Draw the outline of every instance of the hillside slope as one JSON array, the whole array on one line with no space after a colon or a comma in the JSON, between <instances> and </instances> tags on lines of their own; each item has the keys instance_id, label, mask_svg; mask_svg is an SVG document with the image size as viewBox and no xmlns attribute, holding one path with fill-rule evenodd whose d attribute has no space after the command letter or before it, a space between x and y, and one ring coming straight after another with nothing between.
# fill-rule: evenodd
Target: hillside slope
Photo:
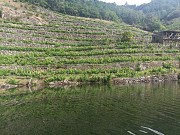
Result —
<instances>
[{"instance_id":1,"label":"hillside slope","mask_svg":"<svg viewBox=\"0 0 180 135\"><path fill-rule=\"evenodd\" d=\"M20 77L29 78L36 78L45 82L64 81L67 83L74 82L109 82L112 78L132 77L136 77L160 74L173 73L178 66L179 54L179 49L175 47L173 49L168 46L164 46L155 44L150 44L151 38L151 33L149 33L122 23L121 24L113 22L105 21L94 19L75 17L67 15L57 14L42 8L34 7L37 10L32 10L32 6L24 5L15 10L18 14L26 7L25 13L31 12L32 17L37 14L42 17L43 21L38 22L26 21L22 15L19 20L13 20L14 14L9 18L4 17L0 22L0 75L10 83L19 83L16 79ZM134 34L133 39L129 42L121 42L125 37L127 33ZM9 3L17 6L23 3L9 1L7 8L10 8ZM4 12L4 16L6 16L6 12ZM7 7L4 4L4 9Z\"/></svg>"},{"instance_id":2,"label":"hillside slope","mask_svg":"<svg viewBox=\"0 0 180 135\"><path fill-rule=\"evenodd\" d=\"M180 15L180 10L179 6L180 2L179 0L153 0L149 3L138 6L134 5L128 5L119 6L114 3L106 3L101 1L95 0L87 0L89 1L81 0L58 0L60 1L54 0L20 0L18 1L27 2L44 7L60 13L76 16L95 18L114 21L119 22L124 22L131 25L135 25L149 31L158 31L166 29L177 30L175 29L180 29L179 21Z\"/></svg>"},{"instance_id":3,"label":"hillside slope","mask_svg":"<svg viewBox=\"0 0 180 135\"><path fill-rule=\"evenodd\" d=\"M44 7L60 13L76 16L86 17L91 18L98 18L100 19L114 21L119 22L123 22L127 23L131 25L133 24L136 25L142 25L144 21L144 16L142 12L137 11L133 9L128 8L124 6L119 6L114 3L107 3L97 0L53 0L18 0L22 2L27 2L32 4Z\"/></svg>"}]
</instances>

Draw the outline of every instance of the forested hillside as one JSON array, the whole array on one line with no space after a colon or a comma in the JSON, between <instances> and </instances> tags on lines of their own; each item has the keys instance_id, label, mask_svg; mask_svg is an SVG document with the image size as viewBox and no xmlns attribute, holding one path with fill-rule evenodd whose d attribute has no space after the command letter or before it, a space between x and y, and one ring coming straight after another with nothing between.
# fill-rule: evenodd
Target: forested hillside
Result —
<instances>
[{"instance_id":1,"label":"forested hillside","mask_svg":"<svg viewBox=\"0 0 180 135\"><path fill-rule=\"evenodd\" d=\"M155 31L165 29L180 29L179 21L180 13L180 5L179 7L180 1L178 0L152 0L152 2L138 6L133 5L129 5L119 6L114 3L111 3L113 4L103 2L96 0L19 0L23 2L28 2L45 7L58 12L75 16L88 17L93 18L97 18L106 20L110 20L118 22L120 21L132 25L134 25L143 29L150 31Z\"/></svg>"},{"instance_id":2,"label":"forested hillside","mask_svg":"<svg viewBox=\"0 0 180 135\"><path fill-rule=\"evenodd\" d=\"M178 0L152 0L152 2L147 4L144 4L140 6L136 7L136 10L141 11L146 15L146 18L150 18L159 19L163 25L167 27L167 29L180 29L180 1Z\"/></svg>"},{"instance_id":3,"label":"forested hillside","mask_svg":"<svg viewBox=\"0 0 180 135\"><path fill-rule=\"evenodd\" d=\"M141 12L135 11L129 8L117 6L117 5L113 3L113 4L103 2L96 0L37 0L19 0L23 2L28 2L45 7L61 13L77 16L85 17L96 18L107 20L118 21L123 21L130 24L139 24L141 21L142 23L143 15Z\"/></svg>"}]
</instances>

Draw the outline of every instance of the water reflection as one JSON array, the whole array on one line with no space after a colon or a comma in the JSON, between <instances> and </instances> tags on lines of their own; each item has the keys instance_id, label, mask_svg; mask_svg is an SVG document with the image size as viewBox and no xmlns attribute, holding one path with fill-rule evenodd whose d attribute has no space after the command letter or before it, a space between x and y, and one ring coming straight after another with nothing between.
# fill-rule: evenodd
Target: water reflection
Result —
<instances>
[{"instance_id":1,"label":"water reflection","mask_svg":"<svg viewBox=\"0 0 180 135\"><path fill-rule=\"evenodd\" d=\"M141 84L126 86L103 86L99 85L91 86L93 85L70 88L46 89L38 90L19 90L1 91L0 96L0 120L1 118L0 127L0 133L4 135L8 134L39 135L79 135L122 135L142 135L146 134L153 135L179 135L180 131L180 85L177 83L156 83L154 84Z\"/></svg>"}]
</instances>

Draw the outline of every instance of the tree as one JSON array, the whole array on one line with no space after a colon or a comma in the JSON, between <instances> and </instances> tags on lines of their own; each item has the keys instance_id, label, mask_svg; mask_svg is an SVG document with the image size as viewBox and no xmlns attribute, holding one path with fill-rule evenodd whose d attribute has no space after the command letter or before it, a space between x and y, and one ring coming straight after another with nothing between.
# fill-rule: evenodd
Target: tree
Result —
<instances>
[{"instance_id":1,"label":"tree","mask_svg":"<svg viewBox=\"0 0 180 135\"><path fill-rule=\"evenodd\" d=\"M132 42L133 40L133 34L132 33L128 31L129 32L124 32L122 35L121 42Z\"/></svg>"},{"instance_id":2,"label":"tree","mask_svg":"<svg viewBox=\"0 0 180 135\"><path fill-rule=\"evenodd\" d=\"M2 18L2 10L0 8L0 18Z\"/></svg>"}]
</instances>

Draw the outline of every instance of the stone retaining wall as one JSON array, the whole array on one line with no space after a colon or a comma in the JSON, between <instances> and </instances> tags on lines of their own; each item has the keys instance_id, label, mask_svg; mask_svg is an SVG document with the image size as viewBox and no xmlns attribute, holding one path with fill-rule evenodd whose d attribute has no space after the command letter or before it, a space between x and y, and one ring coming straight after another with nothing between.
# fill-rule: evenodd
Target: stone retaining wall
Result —
<instances>
[{"instance_id":1,"label":"stone retaining wall","mask_svg":"<svg viewBox=\"0 0 180 135\"><path fill-rule=\"evenodd\" d=\"M51 82L49 83L49 87L57 87L70 86L76 86L80 84L78 82L74 82L66 80L63 81L59 81Z\"/></svg>"},{"instance_id":2,"label":"stone retaining wall","mask_svg":"<svg viewBox=\"0 0 180 135\"><path fill-rule=\"evenodd\" d=\"M18 88L20 86L16 85L6 84L1 84L0 86L0 90L4 90L2 89L7 90L15 88Z\"/></svg>"},{"instance_id":3,"label":"stone retaining wall","mask_svg":"<svg viewBox=\"0 0 180 135\"><path fill-rule=\"evenodd\" d=\"M114 84L124 84L131 83L129 84L136 83L143 83L158 82L173 81L178 81L179 77L179 75L175 74L172 74L168 75L156 75L144 77L136 78L114 78L113 81Z\"/></svg>"}]
</instances>

